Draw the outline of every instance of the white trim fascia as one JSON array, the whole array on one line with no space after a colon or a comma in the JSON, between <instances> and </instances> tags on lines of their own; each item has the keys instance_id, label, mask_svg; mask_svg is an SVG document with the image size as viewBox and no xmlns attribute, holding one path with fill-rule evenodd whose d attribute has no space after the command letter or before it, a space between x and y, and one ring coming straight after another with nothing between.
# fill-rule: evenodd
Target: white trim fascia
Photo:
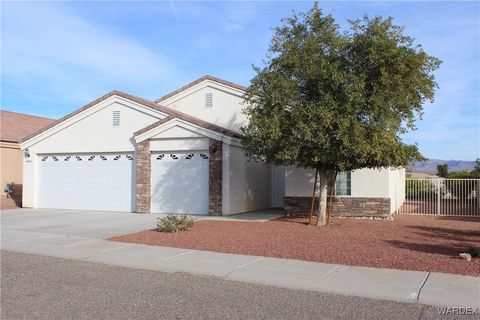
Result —
<instances>
[{"instance_id":1,"label":"white trim fascia","mask_svg":"<svg viewBox=\"0 0 480 320\"><path fill-rule=\"evenodd\" d=\"M39 142L84 119L116 102L125 106L154 117L160 120L168 116L168 114L159 110L156 110L152 108L117 95L112 95L106 99L67 119L33 137L28 140L21 143L20 146L22 150L31 146Z\"/></svg>"},{"instance_id":2,"label":"white trim fascia","mask_svg":"<svg viewBox=\"0 0 480 320\"><path fill-rule=\"evenodd\" d=\"M135 136L136 143L141 142L147 139L152 138L158 135L175 127L178 125L176 120L179 120L174 118L148 131L143 133L136 137ZM179 127L184 129L195 133L195 131L189 130L190 129L183 127L185 126L179 126ZM146 136L146 138L142 137Z\"/></svg>"},{"instance_id":3,"label":"white trim fascia","mask_svg":"<svg viewBox=\"0 0 480 320\"><path fill-rule=\"evenodd\" d=\"M222 134L209 129L207 129L187 121L178 118L174 118L158 126L135 137L135 142L139 143L157 135L165 131L170 129L175 126L178 126L184 129L191 131L200 135L220 141L224 142L230 145L241 146L241 140L237 138L229 137Z\"/></svg>"},{"instance_id":4,"label":"white trim fascia","mask_svg":"<svg viewBox=\"0 0 480 320\"><path fill-rule=\"evenodd\" d=\"M167 106L180 100L206 87L211 87L218 90L241 98L245 92L245 91L214 81L207 79L197 84L166 99L158 102L159 105L163 105Z\"/></svg>"},{"instance_id":5,"label":"white trim fascia","mask_svg":"<svg viewBox=\"0 0 480 320\"><path fill-rule=\"evenodd\" d=\"M187 133L192 135L193 136L189 136L175 137L174 138L205 138L204 136L200 136L195 132L189 129L175 125L174 123L169 123L169 125L164 127L163 130L159 131L155 136L149 137L152 139L163 139L168 138L166 139L171 139L172 137L169 136L168 131L166 134L165 132L175 128L179 128L183 130L185 132L189 132ZM163 137L159 137L159 135L163 135L161 134L166 135Z\"/></svg>"}]
</instances>

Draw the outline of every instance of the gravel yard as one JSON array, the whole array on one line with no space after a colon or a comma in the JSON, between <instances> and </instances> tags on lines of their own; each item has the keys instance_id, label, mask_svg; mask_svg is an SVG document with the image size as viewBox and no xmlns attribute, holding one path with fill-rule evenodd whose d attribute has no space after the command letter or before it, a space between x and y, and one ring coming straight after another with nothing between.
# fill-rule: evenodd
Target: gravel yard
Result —
<instances>
[{"instance_id":1,"label":"gravel yard","mask_svg":"<svg viewBox=\"0 0 480 320\"><path fill-rule=\"evenodd\" d=\"M458 254L472 247L480 248L480 218L414 216L395 216L393 221L378 221L334 218L330 226L318 228L306 225L307 218L281 218L265 222L210 221L206 220L197 222L191 231L174 234L151 230L112 238L108 240L229 253L285 258L339 264L449 273L467 275L480 276L480 258L475 258L469 262L459 258Z\"/></svg>"}]
</instances>

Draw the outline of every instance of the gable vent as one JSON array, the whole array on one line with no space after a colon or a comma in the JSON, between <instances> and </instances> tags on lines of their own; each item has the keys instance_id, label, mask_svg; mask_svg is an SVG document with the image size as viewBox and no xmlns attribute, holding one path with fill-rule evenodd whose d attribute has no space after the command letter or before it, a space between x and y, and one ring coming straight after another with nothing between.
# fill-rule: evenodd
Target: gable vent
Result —
<instances>
[{"instance_id":1,"label":"gable vent","mask_svg":"<svg viewBox=\"0 0 480 320\"><path fill-rule=\"evenodd\" d=\"M120 124L120 111L113 111L112 125L115 127L119 126Z\"/></svg>"},{"instance_id":2,"label":"gable vent","mask_svg":"<svg viewBox=\"0 0 480 320\"><path fill-rule=\"evenodd\" d=\"M205 107L208 108L212 108L213 106L213 93L210 92L205 94Z\"/></svg>"}]
</instances>

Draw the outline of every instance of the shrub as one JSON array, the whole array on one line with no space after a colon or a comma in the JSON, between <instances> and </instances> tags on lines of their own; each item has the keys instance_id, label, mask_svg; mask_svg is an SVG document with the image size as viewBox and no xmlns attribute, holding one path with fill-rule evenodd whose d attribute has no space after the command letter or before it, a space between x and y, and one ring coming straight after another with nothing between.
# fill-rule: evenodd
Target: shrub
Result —
<instances>
[{"instance_id":1,"label":"shrub","mask_svg":"<svg viewBox=\"0 0 480 320\"><path fill-rule=\"evenodd\" d=\"M444 178L448 177L449 174L448 169L448 164L440 164L442 165L437 165L437 175Z\"/></svg>"},{"instance_id":2,"label":"shrub","mask_svg":"<svg viewBox=\"0 0 480 320\"><path fill-rule=\"evenodd\" d=\"M456 180L449 180L445 181L445 188L449 191L451 195L458 199L467 199L472 198L474 193L477 189L477 185L478 181L474 180L461 180L464 179L469 179L467 178L455 178ZM463 177L460 174L456 177ZM477 198L478 200L478 195Z\"/></svg>"},{"instance_id":3,"label":"shrub","mask_svg":"<svg viewBox=\"0 0 480 320\"><path fill-rule=\"evenodd\" d=\"M184 231L190 229L194 224L194 220L191 216L184 214L176 215L174 214L170 214L162 218L157 218L157 230L162 232L166 232L175 233L180 231Z\"/></svg>"},{"instance_id":4,"label":"shrub","mask_svg":"<svg viewBox=\"0 0 480 320\"><path fill-rule=\"evenodd\" d=\"M433 182L421 180L406 180L406 199L436 199L437 195L437 191L435 185L431 183Z\"/></svg>"}]
</instances>

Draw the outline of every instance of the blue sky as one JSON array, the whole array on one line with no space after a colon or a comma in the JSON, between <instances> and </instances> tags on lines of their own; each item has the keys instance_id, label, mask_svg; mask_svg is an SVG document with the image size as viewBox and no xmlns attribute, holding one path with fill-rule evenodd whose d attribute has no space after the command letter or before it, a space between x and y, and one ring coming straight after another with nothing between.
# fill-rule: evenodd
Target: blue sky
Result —
<instances>
[{"instance_id":1,"label":"blue sky","mask_svg":"<svg viewBox=\"0 0 480 320\"><path fill-rule=\"evenodd\" d=\"M281 18L288 17L293 10L304 11L312 7L312 2L1 2L1 108L8 110L58 118L114 89L151 99L155 99L205 74L211 74L246 86L253 75L251 64L259 65L264 57L272 34L271 27L279 25ZM435 75L440 86L434 104L426 104L424 118L416 124L419 129L404 136L404 140L409 143L417 142L424 156L431 158L472 160L480 156L480 2L413 2L321 2L320 7L327 13L332 13L342 27L346 27L346 20L368 15L392 16L397 24L405 26L405 32L416 39L429 54L439 57L444 62Z\"/></svg>"}]
</instances>

